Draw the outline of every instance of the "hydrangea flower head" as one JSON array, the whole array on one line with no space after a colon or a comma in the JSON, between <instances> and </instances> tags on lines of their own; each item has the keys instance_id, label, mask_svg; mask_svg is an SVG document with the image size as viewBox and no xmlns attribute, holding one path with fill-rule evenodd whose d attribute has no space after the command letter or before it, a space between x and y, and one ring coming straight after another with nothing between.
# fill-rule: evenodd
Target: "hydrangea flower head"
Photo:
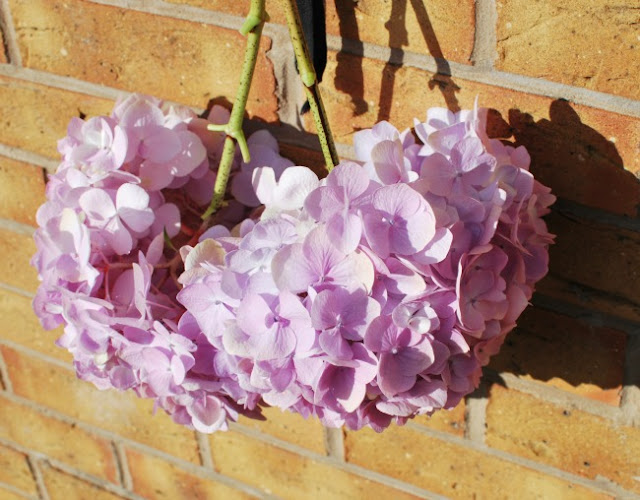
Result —
<instances>
[{"instance_id":1,"label":"hydrangea flower head","mask_svg":"<svg viewBox=\"0 0 640 500\"><path fill-rule=\"evenodd\" d=\"M202 263L200 271L223 285L225 272L233 276L233 295L214 294L224 311L224 319L214 323L215 307L197 322L203 331L220 331L225 351L242 359L237 374L243 387L258 392L266 403L320 419L327 426L345 425L355 430L367 425L380 432L392 422L402 424L412 417L454 406L477 386L482 367L496 351L530 299L535 282L547 272L547 247L553 240L541 218L554 198L530 176L526 152L487 138L482 110L454 112L432 108L425 123L415 122L415 132L424 144L417 144L409 131L401 132L385 121L355 135L354 143L357 161L343 161L321 182L306 167L290 167L281 172L268 166L253 169L253 185L265 212L238 237L215 236L198 244L203 247L213 241L228 248L224 265L209 269ZM187 285L179 297L198 294L198 284ZM199 305L184 302L188 310L200 315Z\"/></svg>"},{"instance_id":2,"label":"hydrangea flower head","mask_svg":"<svg viewBox=\"0 0 640 500\"><path fill-rule=\"evenodd\" d=\"M181 256L164 243L169 237L179 245L198 243L200 220L191 213L202 212L209 202L222 141L221 133L203 133L209 120L197 117L188 107L169 106L150 96L132 95L118 102L110 116L71 120L67 136L58 143L62 163L47 185L47 200L36 216L40 227L35 234L37 252L32 260L42 282L34 300L34 309L46 329L64 324L64 334L57 342L73 354L78 376L103 388L133 389L139 396L152 398L178 422L207 433L226 427L228 419L236 419L239 412L258 413L259 395L241 385L242 380L228 366L238 362L232 357L216 364L216 358L225 357L217 325L235 316L217 303L234 301L226 291L225 280L213 271L224 266L225 249L211 240L188 257L182 281L177 278L183 267ZM280 156L274 139L264 131L250 145L253 159L288 166L290 162ZM244 211L221 210L219 220L241 221ZM211 115L216 119L226 114L222 108L214 107ZM177 294L191 308L189 314L177 299ZM239 160L234 164L234 177L241 171ZM180 293L182 282L192 285Z\"/></svg>"}]
</instances>

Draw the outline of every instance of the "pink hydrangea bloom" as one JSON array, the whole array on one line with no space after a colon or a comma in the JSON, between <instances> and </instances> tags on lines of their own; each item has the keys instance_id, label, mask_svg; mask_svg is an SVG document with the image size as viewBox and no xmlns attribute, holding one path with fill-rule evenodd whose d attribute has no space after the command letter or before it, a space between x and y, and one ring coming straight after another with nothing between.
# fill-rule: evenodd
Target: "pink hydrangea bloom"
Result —
<instances>
[{"instance_id":1,"label":"pink hydrangea bloom","mask_svg":"<svg viewBox=\"0 0 640 500\"><path fill-rule=\"evenodd\" d=\"M253 186L265 209L260 219L246 226L239 237L211 234L212 240L203 240L193 251L213 241L227 250L223 266L200 265L203 283L213 278L223 292L208 294L221 304L204 309L193 299L184 301L203 331L220 331L223 349L241 360L235 370L243 388L259 393L266 403L309 416L316 415L325 425L382 430L393 422L403 424L411 417L454 406L478 385L482 367L497 350L531 297L535 282L547 272L548 246L553 240L541 218L555 198L528 173L529 158L525 151L486 138L483 110L453 112L432 108L425 123L416 122L415 131L423 144L417 144L409 132L401 133L386 121L355 135L356 162L341 162L322 183L305 167L291 167L279 173L280 166L253 169ZM180 297L204 295L197 284L187 284ZM218 307L224 307L224 320L218 320Z\"/></svg>"},{"instance_id":2,"label":"pink hydrangea bloom","mask_svg":"<svg viewBox=\"0 0 640 500\"><path fill-rule=\"evenodd\" d=\"M47 185L47 202L38 210L37 252L32 261L42 282L34 300L35 311L46 329L64 324L64 333L57 343L72 352L78 376L103 388L133 389L140 397L153 398L158 406L166 410L177 422L207 433L226 427L228 419L236 419L240 411L249 414L258 412L259 395L235 374L237 362L224 353L215 327L232 316L231 311L215 307L219 295L226 301L233 301L213 270L224 264L224 252L219 245L205 244L203 251L190 253L183 281L192 284L180 297L192 307L189 314L177 299L181 284L177 279L183 264L179 254L164 243L165 234L179 245L198 242L200 221L198 216L210 201L223 136L206 131L207 119L197 117L188 107L167 107L162 101L148 96L133 95L117 103L110 117L74 118L69 125L67 137L58 142L63 161ZM276 141L265 131L256 139L250 139L250 151L256 161L287 165L291 163L279 156ZM220 221L240 222L247 212L237 204L217 213ZM214 106L211 117L224 120L225 110ZM215 313L209 323L202 320L204 311ZM233 175L241 171L239 158L234 164ZM208 271L197 273L202 264Z\"/></svg>"}]
</instances>

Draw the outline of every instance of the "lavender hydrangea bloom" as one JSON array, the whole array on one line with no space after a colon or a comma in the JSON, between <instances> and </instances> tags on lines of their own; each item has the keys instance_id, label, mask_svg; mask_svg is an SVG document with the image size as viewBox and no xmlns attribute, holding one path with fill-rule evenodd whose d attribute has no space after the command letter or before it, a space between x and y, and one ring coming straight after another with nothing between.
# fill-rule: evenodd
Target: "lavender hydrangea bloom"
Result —
<instances>
[{"instance_id":1,"label":"lavender hydrangea bloom","mask_svg":"<svg viewBox=\"0 0 640 500\"><path fill-rule=\"evenodd\" d=\"M454 406L477 386L481 368L496 351L530 299L534 284L546 271L548 246L553 240L541 218L554 198L531 177L527 152L486 138L482 110L457 112L435 109L414 129L423 144L385 122L355 135L356 162L341 162L321 184L309 170L299 167L284 170L277 182L274 168L257 168L253 176L253 184L266 209L258 223L249 226L226 257L224 267L239 285L236 299L224 302L228 314L213 327L204 321L202 326L224 332L224 348L243 362L235 366L245 388L260 393L266 403L318 418L326 425L382 430L393 422L402 424L411 417ZM278 304L285 298L294 309L297 327ZM220 245L228 244L228 236L213 236ZM186 285L183 297L192 286L194 296L201 285Z\"/></svg>"},{"instance_id":2,"label":"lavender hydrangea bloom","mask_svg":"<svg viewBox=\"0 0 640 500\"><path fill-rule=\"evenodd\" d=\"M265 205L251 216L237 201L218 213L217 224L203 232L191 215L209 201L223 137L206 133L206 120L181 107L166 109L158 99L134 95L118 104L111 117L71 122L68 137L59 143L64 162L47 187L48 202L38 211L37 252L33 259L42 281L33 305L46 328L66 325L59 343L73 353L78 375L102 388L133 389L139 396L152 398L179 423L206 433L222 429L240 413L253 415L263 403L318 418L326 425L381 431L394 422L401 425L412 417L451 408L478 385L482 367L496 353L530 299L536 282L548 271L548 246L554 241L542 219L555 199L528 171L530 159L525 150L486 137L483 110L453 112L435 108L428 111L425 123L415 122L416 141L410 131L401 132L385 121L354 135L356 161L342 162L322 181L306 167L294 166L279 155L275 140L263 131L249 140L253 161L243 165L236 156L231 191L245 206ZM165 234L185 245L178 251L164 247ZM214 108L210 120L225 122L226 114Z\"/></svg>"},{"instance_id":3,"label":"lavender hydrangea bloom","mask_svg":"<svg viewBox=\"0 0 640 500\"><path fill-rule=\"evenodd\" d=\"M260 395L242 386L243 376L235 374L237 360L222 351L222 333L216 326L235 316L230 309L238 304L231 279L222 272L229 246L207 241L199 251L184 252L187 260L182 278L177 280L182 264L181 255L164 244L165 235L190 248L198 242L200 219L189 214L202 212L210 200L223 136L217 133L203 132L209 122L184 107L167 107L160 100L135 94L117 103L111 116L71 120L67 137L58 143L63 159L58 171L51 176L47 188L47 202L38 210L37 252L32 260L41 281L33 306L45 329L64 324L64 333L57 343L73 354L77 375L101 388L133 389L139 396L152 398L177 421L205 433L223 428L240 413L257 414ZM250 140L252 156L285 165L290 163L279 155L274 139L264 132L258 140ZM219 221L240 222L246 213L236 207L219 211ZM193 310L189 314L176 298L183 283L191 285L181 292L181 299ZM207 191L194 196L193 184L204 185ZM239 160L234 163L233 176L238 175ZM214 119L224 113L214 106ZM217 308L218 299L231 305Z\"/></svg>"}]
</instances>

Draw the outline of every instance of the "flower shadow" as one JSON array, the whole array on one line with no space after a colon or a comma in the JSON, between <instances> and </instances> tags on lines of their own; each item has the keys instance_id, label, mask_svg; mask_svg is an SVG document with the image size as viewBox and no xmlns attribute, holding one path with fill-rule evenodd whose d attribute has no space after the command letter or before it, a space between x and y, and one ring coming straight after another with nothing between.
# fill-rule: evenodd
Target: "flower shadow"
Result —
<instances>
[{"instance_id":1,"label":"flower shadow","mask_svg":"<svg viewBox=\"0 0 640 500\"><path fill-rule=\"evenodd\" d=\"M471 397L483 397L493 384L505 385L505 380L513 376L521 380L538 382L575 394L615 405L620 404L620 389L626 385L640 386L639 373L633 374L629 368L633 357L640 358L640 350L634 347L633 338L624 333L640 324L640 297L631 281L616 286L609 276L632 274L635 260L629 260L623 252L614 251L622 240L640 248L640 238L631 233L639 228L638 205L640 198L640 182L632 172L624 169L624 162L614 143L582 121L575 107L565 100L557 99L550 104L549 119L535 120L531 115L516 109L509 110L506 118L493 109L488 115L488 130L493 137L516 139L515 143L526 147L531 156L531 170L537 179L550 188L559 198L547 220L550 231L556 235L556 243L550 249L550 273L539 284L531 306L523 313L516 328L508 335L502 348L486 369L485 386ZM617 311L608 308L601 299L608 294L613 302L626 304L627 317L617 317Z\"/></svg>"},{"instance_id":2,"label":"flower shadow","mask_svg":"<svg viewBox=\"0 0 640 500\"><path fill-rule=\"evenodd\" d=\"M362 61L364 54L364 45L359 36L356 12L357 2L336 2L340 35L343 42L342 51L338 52L336 74L334 80L335 88L351 96L354 116L359 116L369 111L369 106L364 97L364 79ZM404 59L404 51L401 47L409 44L406 24L407 0L394 0L391 4L391 12L384 28L388 31L387 46L390 50L388 59L381 74L380 94L377 103L378 108L377 121L389 119L393 102L396 74L402 67ZM432 90L437 87L442 94L448 109L455 112L461 109L456 94L460 89L452 80L450 66L445 58L431 22L423 0L410 0L430 55L435 58L436 72L428 83L428 87Z\"/></svg>"}]
</instances>

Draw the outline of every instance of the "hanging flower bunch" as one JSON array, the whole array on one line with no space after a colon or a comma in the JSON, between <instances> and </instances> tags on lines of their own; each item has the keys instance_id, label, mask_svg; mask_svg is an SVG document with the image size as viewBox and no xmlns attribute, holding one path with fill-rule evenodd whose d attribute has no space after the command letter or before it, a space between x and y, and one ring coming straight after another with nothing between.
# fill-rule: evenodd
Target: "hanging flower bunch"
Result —
<instances>
[{"instance_id":1,"label":"hanging flower bunch","mask_svg":"<svg viewBox=\"0 0 640 500\"><path fill-rule=\"evenodd\" d=\"M67 136L58 143L63 162L47 184L47 201L37 212L38 231L34 234L38 250L32 261L42 282L34 300L35 311L47 329L64 323L64 334L57 343L72 352L78 376L102 388L133 389L141 397L152 398L177 421L208 433L225 425L227 417L236 418L238 409L254 411L260 395L242 388L233 372L220 372L212 363L217 351L195 325L183 320L184 307L175 299L180 287L177 277L183 266L181 257L172 244L196 243L202 231L200 215L211 199L223 138L222 134L207 132L208 121L197 117L188 107L165 107L161 101L147 96L134 95L116 104L111 116L94 117L86 121L74 117L70 122ZM249 148L279 169L292 164L279 155L276 141L265 131L249 138ZM217 214L217 219L233 225L247 215L241 203L231 203ZM238 186L242 187L247 167L236 154L234 162ZM214 107L208 119L220 124L230 113L221 107Z\"/></svg>"},{"instance_id":2,"label":"hanging flower bunch","mask_svg":"<svg viewBox=\"0 0 640 500\"><path fill-rule=\"evenodd\" d=\"M34 300L35 311L46 328L65 325L59 344L72 352L78 376L102 388L130 389L167 411L175 421L205 433L224 428L241 413L255 417L263 404L318 417L326 426L370 427L380 432L391 423L453 407L478 385L482 367L495 354L532 296L535 283L548 271L548 247L553 241L542 218L556 198L529 173L530 157L526 151L487 137L483 110L452 112L436 107L402 133L385 121L354 135L355 160L339 162L293 0L284 1L296 58L329 173L325 180L280 156L275 139L265 130L244 139L242 121L265 18L264 0L251 0L251 10L241 31L248 38L240 87L231 113L215 106L206 120L183 107L169 107L151 97L134 95L118 103L110 116L71 120L66 137L58 143L63 162L47 184L47 202L38 210L37 252L32 261L42 282Z\"/></svg>"},{"instance_id":3,"label":"hanging flower bunch","mask_svg":"<svg viewBox=\"0 0 640 500\"><path fill-rule=\"evenodd\" d=\"M487 138L483 121L477 112L430 109L425 123L416 121L417 144L410 130L400 133L386 121L355 135L356 162L342 162L321 182L307 167L288 167L277 180L272 167L257 168L252 175L256 194L265 207L260 221L246 221L235 238L222 228L218 237L203 240L190 253L178 300L187 307L186 321L195 321L212 345L228 354L223 372L234 374L244 391L261 394L267 404L319 417L325 425L382 430L392 422L402 423L414 416L453 407L477 386L483 365L495 354L532 296L534 284L546 273L551 236L541 218L556 198L528 172L530 159L524 147L515 148Z\"/></svg>"}]
</instances>

